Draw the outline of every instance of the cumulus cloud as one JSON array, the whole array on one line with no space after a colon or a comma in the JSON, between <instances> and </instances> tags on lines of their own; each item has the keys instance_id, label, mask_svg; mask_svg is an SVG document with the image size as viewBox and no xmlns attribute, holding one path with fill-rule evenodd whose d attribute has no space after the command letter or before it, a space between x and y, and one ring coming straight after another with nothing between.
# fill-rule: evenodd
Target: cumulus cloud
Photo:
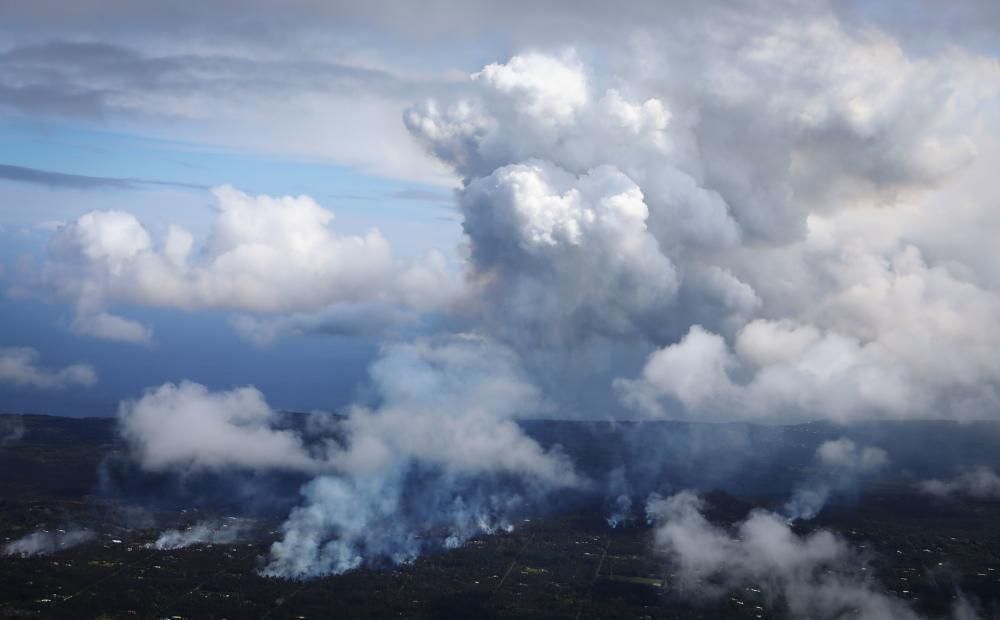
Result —
<instances>
[{"instance_id":1,"label":"cumulus cloud","mask_svg":"<svg viewBox=\"0 0 1000 620\"><path fill-rule=\"evenodd\" d=\"M985 353L994 347L987 319L999 300L993 288L937 248L931 254L902 233L917 208L969 168L978 152L971 127L993 122L980 106L996 97L997 88L980 88L979 72L997 73L992 62L962 49L914 59L882 32L849 33L835 17L819 11L804 23L775 21L722 29L693 47L680 47L704 25L695 19L688 33L652 40L640 36L616 74L589 66L578 52L520 54L472 74L469 94L448 102L433 100L412 107L403 118L415 138L465 179L458 198L469 243L472 279L487 295L487 327L525 352L554 344L572 350L595 335L639 338L635 350L654 349L640 379L617 382L626 404L650 415L819 416L843 419L870 414L903 417L951 407L950 415L967 416L988 407L998 370ZM874 218L887 224L859 239L859 225ZM866 58L864 71L846 70L850 58ZM925 352L934 349L957 353L946 362ZM665 59L666 65L637 61L642 57ZM560 84L560 98L548 92Z\"/></svg>"},{"instance_id":2,"label":"cumulus cloud","mask_svg":"<svg viewBox=\"0 0 1000 620\"><path fill-rule=\"evenodd\" d=\"M4 545L4 554L26 557L40 555L46 555L82 544L91 540L95 536L92 531L84 529L72 529L68 530L42 531L34 532Z\"/></svg>"},{"instance_id":3,"label":"cumulus cloud","mask_svg":"<svg viewBox=\"0 0 1000 620\"><path fill-rule=\"evenodd\" d=\"M117 302L192 310L219 309L260 314L297 314L337 313L336 304L397 304L422 310L438 307L455 295L459 284L438 253L407 263L394 259L389 243L375 229L362 236L339 235L329 227L334 215L307 196L291 197L250 196L227 186L213 190L218 210L206 242L198 249L190 232L172 225L159 242L132 213L117 211L93 211L60 228L52 238L42 276L43 288L76 304L77 315L72 324L73 331L107 339L148 344L153 337L150 328L107 312L106 307Z\"/></svg>"},{"instance_id":4,"label":"cumulus cloud","mask_svg":"<svg viewBox=\"0 0 1000 620\"><path fill-rule=\"evenodd\" d=\"M731 348L724 337L694 325L680 341L651 353L639 378L615 381L624 402L651 417L696 415L718 418L738 417L780 419L822 417L841 421L867 417L905 418L931 415L957 417L985 415L984 407L994 399L991 381L1000 378L985 358L978 358L977 345L966 351L960 368L944 368L905 337L916 337L919 328L924 342L937 339L944 350L959 356L958 346L974 327L950 322L939 332L932 321L923 326L901 324L875 337L884 339L863 341L859 337L786 320L774 321L759 319L742 326Z\"/></svg>"},{"instance_id":5,"label":"cumulus cloud","mask_svg":"<svg viewBox=\"0 0 1000 620\"><path fill-rule=\"evenodd\" d=\"M925 493L941 497L957 496L965 496L980 499L993 499L1000 498L1000 477L991 468L980 466L960 474L953 479L947 480L932 479L923 481L919 484L919 488Z\"/></svg>"},{"instance_id":6,"label":"cumulus cloud","mask_svg":"<svg viewBox=\"0 0 1000 620\"><path fill-rule=\"evenodd\" d=\"M578 109L587 103L586 79L579 62L570 53L561 59L537 53L514 56L508 63L492 63L472 75L472 79L487 85L498 93L516 100L521 110L528 116L556 124L570 123Z\"/></svg>"},{"instance_id":7,"label":"cumulus cloud","mask_svg":"<svg viewBox=\"0 0 1000 620\"><path fill-rule=\"evenodd\" d=\"M716 597L750 585L765 592L769 603L793 617L838 618L846 615L873 620L888 618L919 618L917 614L901 601L885 593L858 569L866 563L847 543L829 531L821 530L802 536L795 534L780 516L764 511L754 511L730 532L709 522L703 514L704 502L695 494L685 491L664 499L654 496L647 505L647 513L654 526L654 544L677 568L682 588L694 596Z\"/></svg>"},{"instance_id":8,"label":"cumulus cloud","mask_svg":"<svg viewBox=\"0 0 1000 620\"><path fill-rule=\"evenodd\" d=\"M92 387L97 381L97 374L92 366L84 364L74 364L61 369L50 369L40 366L41 356L36 349L24 347L11 348L0 348L0 382L16 386L47 390L62 389L75 386L82 387Z\"/></svg>"},{"instance_id":9,"label":"cumulus cloud","mask_svg":"<svg viewBox=\"0 0 1000 620\"><path fill-rule=\"evenodd\" d=\"M647 322L670 306L678 286L674 265L660 250L656 240L647 228L648 209L639 187L614 167L598 167L578 177L545 161L532 160L500 168L488 176L470 182L461 195L465 231L473 241L471 260L488 293L490 310L520 329L528 328L531 339L555 339L572 342L600 329L610 334L637 332L636 323Z\"/></svg>"}]
</instances>

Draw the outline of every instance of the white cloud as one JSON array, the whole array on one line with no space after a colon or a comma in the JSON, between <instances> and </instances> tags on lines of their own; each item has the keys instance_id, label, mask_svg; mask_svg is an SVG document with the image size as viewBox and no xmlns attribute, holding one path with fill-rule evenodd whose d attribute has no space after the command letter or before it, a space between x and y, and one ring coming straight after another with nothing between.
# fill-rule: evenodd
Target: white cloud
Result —
<instances>
[{"instance_id":1,"label":"white cloud","mask_svg":"<svg viewBox=\"0 0 1000 620\"><path fill-rule=\"evenodd\" d=\"M489 176L471 182L460 197L467 232L473 241L471 259L489 303L488 311L511 323L514 330L528 329L525 337L571 341L587 336L579 325L610 333L635 332L637 324L669 308L678 287L673 263L663 254L647 226L648 209L641 191L630 179L613 167L598 167L578 177L546 162L534 160L497 169Z\"/></svg>"},{"instance_id":2,"label":"white cloud","mask_svg":"<svg viewBox=\"0 0 1000 620\"><path fill-rule=\"evenodd\" d=\"M558 124L571 123L574 115L587 101L587 86L582 67L571 52L561 59L537 53L515 56L506 64L492 63L473 75L472 79L481 81L496 91L517 101L520 108L529 116Z\"/></svg>"},{"instance_id":3,"label":"white cloud","mask_svg":"<svg viewBox=\"0 0 1000 620\"><path fill-rule=\"evenodd\" d=\"M931 267L912 244L887 256L835 249L836 257L822 264L822 276L835 279L827 290L803 291L804 311L814 322L757 319L742 326L733 337L731 348L723 337L694 327L686 338L651 355L640 379L617 382L627 402L653 416L678 414L795 417L821 416L833 418L938 416L964 418L985 416L995 402L995 386L1000 379L1000 367L990 352L1000 344L1000 332L992 327L989 317L1000 309L1000 296L991 287L963 278L957 269L941 266ZM696 362L696 366L683 371L687 376L702 368L684 387L678 383L676 366ZM786 296L781 302L792 307L792 299ZM768 292L761 292L767 308Z\"/></svg>"},{"instance_id":4,"label":"white cloud","mask_svg":"<svg viewBox=\"0 0 1000 620\"><path fill-rule=\"evenodd\" d=\"M948 417L977 417L995 409L1000 370L993 355L1000 333L991 326L1000 301L996 271L964 249L960 239L996 227L987 207L993 181L983 172L974 193L961 179L991 147L1000 122L988 109L998 96L997 79L984 86L980 76L1000 71L993 60L959 48L921 56L910 55L891 37L874 29L857 32L819 7L801 20L690 21L672 37L634 37L627 48L588 65L586 54L524 53L475 74L471 92L411 107L403 119L418 141L465 178L459 197L470 247L473 280L486 294L485 329L542 361L540 372L561 367L538 350L564 350L571 357L608 333L653 352L641 379L616 383L628 402L650 415L710 415L714 417L907 417L945 411ZM598 216L589 238L586 183L611 172L643 200L642 229L605 237ZM547 87L569 82L565 100L549 96L550 110L541 105ZM583 207L575 207L566 188L577 184ZM948 231L948 245L933 231ZM946 200L961 191L962 201Z\"/></svg>"},{"instance_id":5,"label":"white cloud","mask_svg":"<svg viewBox=\"0 0 1000 620\"><path fill-rule=\"evenodd\" d=\"M76 303L77 316L72 325L74 331L101 338L139 343L151 343L152 335L150 328L107 312L106 306L119 302L188 310L219 309L262 314L320 313L339 303L367 303L396 304L421 310L443 306L456 296L460 283L438 253L407 263L393 258L389 243L375 229L363 236L339 235L329 227L334 215L306 196L290 197L250 196L227 186L214 190L218 211L203 247L195 249L191 233L172 225L159 245L135 216L125 212L90 212L60 229L52 239L42 277L45 288Z\"/></svg>"},{"instance_id":6,"label":"white cloud","mask_svg":"<svg viewBox=\"0 0 1000 620\"><path fill-rule=\"evenodd\" d=\"M132 320L106 312L86 313L80 312L74 318L70 327L74 333L91 336L99 339L137 344L149 345L153 343L153 336L152 329Z\"/></svg>"},{"instance_id":7,"label":"white cloud","mask_svg":"<svg viewBox=\"0 0 1000 620\"><path fill-rule=\"evenodd\" d=\"M97 374L92 366L84 364L74 364L61 369L50 369L40 366L41 356L37 350L25 347L11 348L0 348L0 382L6 383L19 387L28 387L38 389L62 389L73 386L92 387L97 381Z\"/></svg>"}]
</instances>

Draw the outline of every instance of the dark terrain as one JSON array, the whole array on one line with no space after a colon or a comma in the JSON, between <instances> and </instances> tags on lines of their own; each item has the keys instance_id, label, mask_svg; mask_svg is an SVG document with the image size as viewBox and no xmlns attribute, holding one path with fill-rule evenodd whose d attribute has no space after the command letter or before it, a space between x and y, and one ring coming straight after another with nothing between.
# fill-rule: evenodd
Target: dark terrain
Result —
<instances>
[{"instance_id":1,"label":"dark terrain","mask_svg":"<svg viewBox=\"0 0 1000 620\"><path fill-rule=\"evenodd\" d=\"M110 419L78 419L37 416L0 417L7 432L0 457L0 543L40 530L87 528L97 535L88 542L50 554L27 557L5 556L0 564L0 617L9 618L491 618L779 618L778 606L751 584L723 599L700 602L680 594L669 565L651 552L651 531L640 517L642 497L652 489L666 493L691 486L706 492L711 520L724 525L738 521L754 506L779 508L791 486L808 472L815 447L823 440L854 432L891 451L893 468L863 491L830 504L814 521L796 526L801 532L821 527L833 529L870 554L875 579L887 590L931 617L946 617L959 589L989 613L1000 603L1000 502L936 499L914 492L913 481L974 464L996 465L999 426L918 423L837 429L824 425L757 427L663 424L643 426L541 421L525 423L526 430L544 444L560 443L583 471L595 477L625 462L635 479L636 511L628 524L610 529L599 501L580 499L555 507L550 514L519 523L513 532L476 539L457 549L427 556L408 566L361 569L344 575L306 581L289 581L262 577L256 573L301 482L293 477L257 479L223 497L208 492L219 480L183 480L141 474L129 466ZM249 518L254 525L241 542L162 550L147 547L165 529L233 515ZM273 490L274 502L250 501L263 488Z\"/></svg>"}]
</instances>

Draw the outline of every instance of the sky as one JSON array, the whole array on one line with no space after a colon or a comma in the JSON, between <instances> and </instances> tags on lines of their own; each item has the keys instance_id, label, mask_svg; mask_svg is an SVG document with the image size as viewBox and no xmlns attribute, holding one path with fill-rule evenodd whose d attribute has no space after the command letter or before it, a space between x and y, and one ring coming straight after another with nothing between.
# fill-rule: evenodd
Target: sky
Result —
<instances>
[{"instance_id":1,"label":"sky","mask_svg":"<svg viewBox=\"0 0 1000 620\"><path fill-rule=\"evenodd\" d=\"M279 407L304 410L344 408L365 392L368 366L386 343L451 331L484 333L518 350L561 416L729 416L735 399L771 410L828 408L819 415L905 415L958 388L964 418L985 415L997 373L989 359L971 360L925 396L921 373L941 374L886 323L911 321L929 346L965 357L962 337L990 343L977 319L942 316L960 288L990 313L996 276L991 258L989 169L996 158L997 15L993 4L784 2L773 16L748 3L689 5L635 2L611 14L600 4L546 6L432 3L418 12L393 5L300 2L281 9L265 2L237 12L230 2L204 9L112 2L79 2L70 10L42 3L7 3L0 63L0 221L3 290L1 343L11 361L0 385L7 409L74 415L113 415L120 401L167 381L192 380L218 389L255 384ZM594 230L582 259L503 253L503 218L480 217L476 185L508 183L494 171L526 162L557 192L591 192L598 203L608 183L634 183L648 212L634 232ZM238 198L219 198L221 186L259 201L304 195L320 212L288 224L288 237L269 248L280 255L296 245L297 225L324 229L310 250L288 263L245 252L219 269L220 210ZM571 213L526 197L533 214L514 204L515 215L540 218L542 246L579 245L585 237ZM173 268L175 292L156 293L159 266L137 266L144 252L168 263L171 230L186 253ZM849 357L848 366L801 394L788 394L788 376ZM762 369L750 343L807 348ZM902 289L912 269L938 283L943 299ZM236 291L231 282L262 267L259 261L274 263L252 291ZM839 382L893 387L846 402ZM132 224L142 247L114 248L116 226ZM48 380L73 364L90 368L94 381ZM128 214L129 221L81 225L89 213ZM928 334L919 324L953 320L966 325ZM677 363L687 367L684 383L656 373ZM875 317L877 296L884 311L897 304L903 316ZM255 231L228 231L252 246ZM358 238L380 247L352 252Z\"/></svg>"},{"instance_id":2,"label":"sky","mask_svg":"<svg viewBox=\"0 0 1000 620\"><path fill-rule=\"evenodd\" d=\"M104 21L54 24L52 7L40 7L37 14L23 16L32 26L6 21L0 118L0 185L3 280L1 348L35 348L42 368L54 370L79 362L93 367L99 379L90 385L37 386L14 379L0 382L5 410L77 415L114 415L119 401L165 381L193 379L216 387L257 384L285 408L305 410L342 407L355 396L378 342L367 334L334 333L318 338L290 335L263 347L237 335L227 312L212 310L175 311L144 304L118 305L122 314L154 327L158 337L142 346L74 332L72 303L32 290L25 272L45 261L46 247L56 228L94 210L120 210L135 214L155 233L178 224L203 239L209 232L213 215L212 187L230 185L255 194L310 196L335 214L337 232L363 235L375 227L393 241L393 249L403 259L439 249L453 256L461 235L450 188L456 183L415 150L402 126L400 97L374 93L367 129L351 130L356 118L368 115L364 105L345 113L334 108L366 88L365 80L395 80L354 60L342 70L360 74L356 82L316 86L327 72L337 73L341 57L365 53L331 32L332 50L310 53L301 76L281 92L265 83L281 70L256 57L278 52L270 47L245 50L241 32L220 32L225 50L204 51L206 33L162 48L145 49L133 41L143 30ZM135 77L125 65L109 69L117 75L100 77L103 65L139 55L179 57L178 70L201 54L243 64L235 81L263 81L248 100L228 93L211 94L211 75L198 85L176 85L204 108L193 115L151 102L148 110L129 110L101 101L103 89L145 92L147 84L101 84ZM243 118L229 128L213 130L231 115L216 106L225 105L236 115L258 116L258 106L286 98L267 118ZM314 108L315 119L286 134L283 118L301 105ZM414 159L381 169L397 150ZM243 144L241 134L270 133L257 144ZM48 106L70 91L96 93ZM367 142L378 142L361 161L353 154ZM105 7L94 5L87 15L102 13ZM169 27L158 35L172 40ZM80 65L61 64L73 56ZM6 6L8 16L20 7Z\"/></svg>"},{"instance_id":3,"label":"sky","mask_svg":"<svg viewBox=\"0 0 1000 620\"><path fill-rule=\"evenodd\" d=\"M267 559L265 574L298 578L345 572L369 562L409 562L433 544L449 548L547 509L556 493L601 491L628 483L628 473L590 480L559 448L543 448L517 422L526 418L775 423L934 419L996 421L1000 410L1000 104L1000 5L988 0L652 2L287 2L139 3L123 0L0 2L0 410L113 417L134 461L144 470L177 474L293 471L308 478ZM824 475L803 482L783 515L753 513L736 539L710 525L694 492L646 498L658 545L679 560L692 582L719 571L755 579L790 560L801 569L775 575L785 597L810 604L865 601L865 618L910 617L863 579L831 594L822 567L855 558L829 531L799 538L785 520L814 516L824 500L887 465L886 450L841 439L820 446L815 459ZM928 486L937 495L993 493L997 475L984 469ZM288 426L286 410L310 412L302 429Z\"/></svg>"},{"instance_id":4,"label":"sky","mask_svg":"<svg viewBox=\"0 0 1000 620\"><path fill-rule=\"evenodd\" d=\"M547 415L566 417L725 417L986 416L995 403L994 309L998 274L992 255L996 208L991 173L997 159L998 13L993 3L786 1L768 13L752 2L689 4L633 2L612 11L600 3L507 4L431 2L419 9L388 3L219 3L207 8L110 1L4 3L0 60L0 244L4 409L71 415L114 415L119 403L165 382L191 380L219 390L253 384L279 408L339 410L364 397L372 383L368 368L386 346L449 334L478 334L514 351L547 399ZM59 378L74 365L88 368L90 381Z\"/></svg>"}]
</instances>

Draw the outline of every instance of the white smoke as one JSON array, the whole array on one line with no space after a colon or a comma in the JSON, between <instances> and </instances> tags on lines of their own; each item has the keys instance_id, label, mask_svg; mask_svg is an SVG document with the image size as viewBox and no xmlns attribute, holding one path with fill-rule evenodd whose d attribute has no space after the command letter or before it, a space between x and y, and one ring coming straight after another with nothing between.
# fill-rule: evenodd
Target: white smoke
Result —
<instances>
[{"instance_id":1,"label":"white smoke","mask_svg":"<svg viewBox=\"0 0 1000 620\"><path fill-rule=\"evenodd\" d=\"M306 449L301 437L291 431L275 428L278 415L266 402L258 390L248 387L222 392L211 392L205 386L188 382L177 384L166 384L148 391L141 399L121 403L118 413L120 431L136 458L144 468L155 471L191 471L236 468L256 470L279 469L313 472L324 468L322 458L314 456Z\"/></svg>"},{"instance_id":2,"label":"white smoke","mask_svg":"<svg viewBox=\"0 0 1000 620\"><path fill-rule=\"evenodd\" d=\"M983 465L961 473L953 479L947 480L932 479L923 481L919 484L919 488L925 493L941 497L947 497L955 495L964 496L980 499L995 499L1000 498L1000 477L991 469Z\"/></svg>"},{"instance_id":3,"label":"white smoke","mask_svg":"<svg viewBox=\"0 0 1000 620\"><path fill-rule=\"evenodd\" d=\"M408 562L424 550L458 545L471 536L510 527L516 515L535 506L547 492L583 484L567 459L558 452L546 451L522 433L514 418L542 411L544 407L535 388L526 382L511 352L480 337L462 336L439 342L420 342L387 348L370 372L381 403L374 409L354 407L345 423L345 445L328 457L337 472L316 478L303 489L305 504L293 510L283 527L283 539L273 545L266 574L295 577L345 572L367 562Z\"/></svg>"},{"instance_id":4,"label":"white smoke","mask_svg":"<svg viewBox=\"0 0 1000 620\"><path fill-rule=\"evenodd\" d=\"M816 450L815 457L820 466L807 480L802 482L794 489L791 497L785 505L782 512L790 520L808 520L816 517L833 494L853 491L865 477L876 473L887 465L889 461L887 451L873 446L860 447L847 437L823 442Z\"/></svg>"},{"instance_id":5,"label":"white smoke","mask_svg":"<svg viewBox=\"0 0 1000 620\"><path fill-rule=\"evenodd\" d=\"M23 422L20 416L9 415L7 416L0 416L0 446L3 446L19 442L25 435L27 431Z\"/></svg>"},{"instance_id":6,"label":"white smoke","mask_svg":"<svg viewBox=\"0 0 1000 620\"><path fill-rule=\"evenodd\" d=\"M771 604L791 617L826 619L853 617L869 620L900 619L918 619L918 615L903 602L884 592L868 570L862 571L866 561L842 539L825 529L803 536L795 534L779 515L759 510L753 512L730 532L709 522L702 513L705 504L696 494L686 491L664 499L655 496L647 503L647 513L655 528L654 539L656 548L667 557L677 572L681 589L692 596L714 598L748 586L760 589ZM954 617L970 617L971 607L963 600Z\"/></svg>"},{"instance_id":7,"label":"white smoke","mask_svg":"<svg viewBox=\"0 0 1000 620\"><path fill-rule=\"evenodd\" d=\"M366 562L406 562L425 549L456 546L474 535L509 528L518 514L530 510L550 491L584 484L566 457L556 450L546 451L521 431L515 417L542 414L547 406L519 368L512 352L483 338L465 335L387 347L369 372L379 404L373 408L357 406L322 439L309 446L301 432L277 427L278 417L258 391L248 387L219 393L193 383L167 384L121 406L118 414L122 433L142 467L152 470L181 472L279 469L321 474L302 489L304 504L293 510L283 527L283 539L274 544L266 573L290 577L312 576L348 570ZM169 536L169 542L186 536L197 537L205 528Z\"/></svg>"},{"instance_id":8,"label":"white smoke","mask_svg":"<svg viewBox=\"0 0 1000 620\"><path fill-rule=\"evenodd\" d=\"M606 515L605 519L609 526L613 529L626 522L631 518L632 500L632 491L627 477L627 473L624 467L616 467L609 475L606 493Z\"/></svg>"},{"instance_id":9,"label":"white smoke","mask_svg":"<svg viewBox=\"0 0 1000 620\"><path fill-rule=\"evenodd\" d=\"M253 526L253 522L243 519L231 518L199 522L182 530L178 529L173 529L162 532L151 546L160 550L172 550L184 548L194 545L209 544L232 544L241 541Z\"/></svg>"},{"instance_id":10,"label":"white smoke","mask_svg":"<svg viewBox=\"0 0 1000 620\"><path fill-rule=\"evenodd\" d=\"M16 540L5 544L3 550L5 555L16 555L24 557L39 555L46 555L82 544L94 538L94 532L84 529L72 529L70 530L40 531L34 532Z\"/></svg>"}]
</instances>

